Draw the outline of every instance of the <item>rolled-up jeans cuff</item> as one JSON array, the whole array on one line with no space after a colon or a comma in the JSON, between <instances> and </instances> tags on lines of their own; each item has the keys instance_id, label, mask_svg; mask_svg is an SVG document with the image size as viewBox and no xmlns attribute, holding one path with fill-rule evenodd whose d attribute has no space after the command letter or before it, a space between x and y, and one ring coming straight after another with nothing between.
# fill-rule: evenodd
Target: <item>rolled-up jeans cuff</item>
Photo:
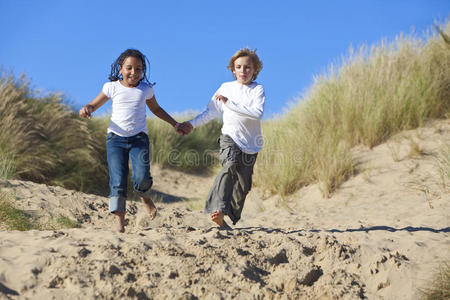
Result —
<instances>
[{"instance_id":1,"label":"rolled-up jeans cuff","mask_svg":"<svg viewBox=\"0 0 450 300\"><path fill-rule=\"evenodd\" d=\"M125 206L126 201L125 197L117 196L111 196L109 200L109 209L111 213L118 211L120 211L125 212L126 208L126 204Z\"/></svg>"}]
</instances>

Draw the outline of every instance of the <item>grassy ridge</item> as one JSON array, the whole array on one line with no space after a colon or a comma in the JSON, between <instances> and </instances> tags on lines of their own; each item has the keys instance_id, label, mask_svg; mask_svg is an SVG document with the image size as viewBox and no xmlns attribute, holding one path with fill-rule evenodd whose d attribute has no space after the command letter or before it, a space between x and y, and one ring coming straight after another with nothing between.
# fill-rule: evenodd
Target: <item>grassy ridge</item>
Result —
<instances>
[{"instance_id":1,"label":"grassy ridge","mask_svg":"<svg viewBox=\"0 0 450 300\"><path fill-rule=\"evenodd\" d=\"M396 132L421 126L427 119L448 117L450 111L450 46L438 36L429 36L426 41L413 37L398 37L396 41L389 44L384 42L370 48L363 46L358 53L351 51L349 57L343 61L339 68L331 66L327 74L317 77L308 95L287 113L278 119L263 123L263 133L266 143L258 160L255 172L255 181L257 185L265 187L275 193L286 195L307 184L319 182L324 195L328 196L349 176L353 173L354 164L350 150L354 146L360 144L372 147L384 141ZM447 24L444 34L450 35L450 24Z\"/></svg>"}]
</instances>

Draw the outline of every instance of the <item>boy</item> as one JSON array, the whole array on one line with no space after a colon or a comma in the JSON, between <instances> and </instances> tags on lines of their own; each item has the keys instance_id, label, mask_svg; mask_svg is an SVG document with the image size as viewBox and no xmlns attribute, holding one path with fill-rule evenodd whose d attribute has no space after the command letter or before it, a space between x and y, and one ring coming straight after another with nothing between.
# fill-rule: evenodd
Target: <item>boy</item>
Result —
<instances>
[{"instance_id":1,"label":"boy","mask_svg":"<svg viewBox=\"0 0 450 300\"><path fill-rule=\"evenodd\" d=\"M214 118L222 116L223 120L222 134L219 139L220 149L220 157L222 168L217 176L206 200L204 213L211 213L211 220L222 227L229 227L223 219L226 214L235 225L239 221L246 197L251 188L253 170L257 155L261 149L263 141L261 133L261 120L264 110L265 95L263 86L254 81L262 68L262 64L255 52L245 48L236 52L230 60L228 68L232 71L235 81L223 83L213 96L205 111L200 114L193 119L180 125L179 130L188 134L193 128L203 125Z\"/></svg>"}]
</instances>

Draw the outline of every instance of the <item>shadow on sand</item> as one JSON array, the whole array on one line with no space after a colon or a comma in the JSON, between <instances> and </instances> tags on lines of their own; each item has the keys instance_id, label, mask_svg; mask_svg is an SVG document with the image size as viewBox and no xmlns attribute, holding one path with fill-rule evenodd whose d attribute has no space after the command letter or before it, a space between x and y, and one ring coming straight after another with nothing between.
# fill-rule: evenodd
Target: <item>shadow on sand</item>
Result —
<instances>
[{"instance_id":1,"label":"shadow on sand","mask_svg":"<svg viewBox=\"0 0 450 300\"><path fill-rule=\"evenodd\" d=\"M156 190L151 190L150 195L154 203L165 203L167 204L179 202L186 201L189 199L184 197L179 197L169 194L164 193Z\"/></svg>"},{"instance_id":2,"label":"shadow on sand","mask_svg":"<svg viewBox=\"0 0 450 300\"><path fill-rule=\"evenodd\" d=\"M428 227L415 227L411 226L400 228L396 228L388 226L373 226L371 227L363 227L356 229L351 229L353 228L343 230L339 229L312 229L308 230L304 229L294 230L285 230L277 228L254 227L234 228L235 230L239 230L247 232L251 234L255 232L277 233L290 234L300 233L315 232L313 233L322 232L338 233L353 232L365 232L367 233L371 231L382 231L397 232L401 231L414 232L421 232L426 231L436 233L450 233L450 227L445 227L440 229L436 229Z\"/></svg>"},{"instance_id":3,"label":"shadow on sand","mask_svg":"<svg viewBox=\"0 0 450 300\"><path fill-rule=\"evenodd\" d=\"M9 295L18 296L19 294L18 292L14 290L7 287L0 282L0 293L4 294L5 295Z\"/></svg>"}]
</instances>

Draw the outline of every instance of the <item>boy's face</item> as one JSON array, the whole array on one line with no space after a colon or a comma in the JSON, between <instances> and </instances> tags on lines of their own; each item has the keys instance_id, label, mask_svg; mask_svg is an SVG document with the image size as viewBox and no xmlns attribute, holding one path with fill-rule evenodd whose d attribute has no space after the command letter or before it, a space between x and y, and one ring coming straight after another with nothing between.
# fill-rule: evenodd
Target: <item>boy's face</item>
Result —
<instances>
[{"instance_id":1,"label":"boy's face","mask_svg":"<svg viewBox=\"0 0 450 300\"><path fill-rule=\"evenodd\" d=\"M119 67L119 73L123 76L123 80L122 82L125 86L130 87L134 87L138 85L141 78L142 78L143 72L143 67L142 62L140 59L130 56L123 61L123 65Z\"/></svg>"},{"instance_id":2,"label":"boy's face","mask_svg":"<svg viewBox=\"0 0 450 300\"><path fill-rule=\"evenodd\" d=\"M255 73L255 69L252 61L250 57L248 56L238 57L234 62L234 68L233 72L236 78L239 83L248 85L252 82L254 73Z\"/></svg>"}]
</instances>

